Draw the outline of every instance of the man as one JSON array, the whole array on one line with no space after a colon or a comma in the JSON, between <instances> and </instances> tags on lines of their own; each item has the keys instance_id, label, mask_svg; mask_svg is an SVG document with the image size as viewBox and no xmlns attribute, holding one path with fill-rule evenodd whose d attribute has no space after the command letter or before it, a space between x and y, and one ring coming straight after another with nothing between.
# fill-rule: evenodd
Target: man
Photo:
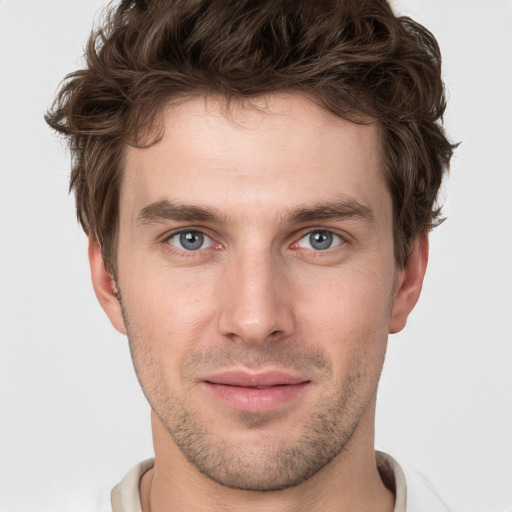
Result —
<instances>
[{"instance_id":1,"label":"man","mask_svg":"<svg viewBox=\"0 0 512 512\"><path fill-rule=\"evenodd\" d=\"M407 481L398 463L373 448L376 392L389 334L402 330L419 296L428 259L428 232L439 218L436 196L453 151L439 123L445 107L438 45L429 32L408 18L396 18L385 0L359 1L127 0L112 8L86 48L87 66L67 78L46 121L69 138L73 156L71 186L75 193L79 218L89 238L89 255L95 294L116 329L127 334L137 375L151 407L155 459L138 465L112 492L113 511L217 510L330 511L424 511L447 510L433 492L414 479Z\"/></svg>"}]
</instances>

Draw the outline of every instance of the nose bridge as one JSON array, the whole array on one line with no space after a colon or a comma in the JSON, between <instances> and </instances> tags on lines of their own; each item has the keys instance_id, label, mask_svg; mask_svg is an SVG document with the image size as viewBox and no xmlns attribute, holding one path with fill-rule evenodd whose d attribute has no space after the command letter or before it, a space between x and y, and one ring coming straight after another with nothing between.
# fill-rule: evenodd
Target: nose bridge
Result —
<instances>
[{"instance_id":1,"label":"nose bridge","mask_svg":"<svg viewBox=\"0 0 512 512\"><path fill-rule=\"evenodd\" d=\"M251 248L247 247L232 255L230 263L225 270L222 286L224 298L219 317L219 328L222 334L237 338L249 343L262 343L270 337L284 336L290 334L293 327L293 319L289 303L286 269L278 255L274 254L270 248Z\"/></svg>"}]
</instances>

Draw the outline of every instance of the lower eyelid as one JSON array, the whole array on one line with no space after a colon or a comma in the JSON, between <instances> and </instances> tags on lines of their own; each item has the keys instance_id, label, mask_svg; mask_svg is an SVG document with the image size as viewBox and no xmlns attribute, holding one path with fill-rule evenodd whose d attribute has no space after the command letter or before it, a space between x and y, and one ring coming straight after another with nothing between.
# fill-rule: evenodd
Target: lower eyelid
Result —
<instances>
[{"instance_id":1,"label":"lower eyelid","mask_svg":"<svg viewBox=\"0 0 512 512\"><path fill-rule=\"evenodd\" d=\"M293 245L298 247L317 252L323 252L328 250L333 249L342 245L346 242L345 238L341 235L333 231L326 229L316 229L310 231L306 233L297 240ZM325 249L316 249L313 247L302 247L298 244L303 240L306 239L315 233L329 233L333 238L333 245Z\"/></svg>"},{"instance_id":2,"label":"lower eyelid","mask_svg":"<svg viewBox=\"0 0 512 512\"><path fill-rule=\"evenodd\" d=\"M186 252L198 252L213 246L215 242L211 237L202 231L197 229L185 229L173 233L165 237L164 241L173 247L179 250ZM171 240L176 238L179 240L179 236L185 233L196 233L200 234L204 237L204 241L203 241L206 245L194 250L195 249L188 249L181 246L178 240L175 244Z\"/></svg>"},{"instance_id":3,"label":"lower eyelid","mask_svg":"<svg viewBox=\"0 0 512 512\"><path fill-rule=\"evenodd\" d=\"M221 244L215 241L213 238L203 231L199 229L181 229L181 230L168 234L162 237L162 241L178 251L181 251L185 253L198 253L202 251L213 247L220 248ZM347 239L342 235L331 230L327 229L313 229L304 234L292 244L292 248L298 248L308 250L317 253L327 252L333 249L335 249L347 243ZM313 247L302 247L298 244L303 240L317 232L322 232L331 234L333 238L333 244L329 247L325 249L317 249ZM181 246L178 239L175 244L170 241L184 233L199 233L203 235L206 245L197 249L188 249Z\"/></svg>"}]
</instances>

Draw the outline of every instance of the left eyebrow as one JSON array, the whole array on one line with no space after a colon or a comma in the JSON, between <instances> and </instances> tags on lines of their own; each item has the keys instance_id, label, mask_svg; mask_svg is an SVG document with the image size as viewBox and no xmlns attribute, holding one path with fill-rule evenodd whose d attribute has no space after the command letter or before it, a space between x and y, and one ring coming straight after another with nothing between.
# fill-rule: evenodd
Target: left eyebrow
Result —
<instances>
[{"instance_id":1,"label":"left eyebrow","mask_svg":"<svg viewBox=\"0 0 512 512\"><path fill-rule=\"evenodd\" d=\"M330 202L310 207L299 208L292 211L289 215L289 221L293 223L300 223L330 220L337 220L352 219L369 223L375 222L375 216L372 210L368 207L352 199L335 202Z\"/></svg>"}]
</instances>

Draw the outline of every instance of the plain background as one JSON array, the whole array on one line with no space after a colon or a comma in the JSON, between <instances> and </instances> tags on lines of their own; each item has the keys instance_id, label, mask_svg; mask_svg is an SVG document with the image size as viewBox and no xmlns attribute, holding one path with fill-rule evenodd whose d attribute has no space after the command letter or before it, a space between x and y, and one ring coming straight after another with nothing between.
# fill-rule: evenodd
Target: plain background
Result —
<instances>
[{"instance_id":1,"label":"plain background","mask_svg":"<svg viewBox=\"0 0 512 512\"><path fill-rule=\"evenodd\" d=\"M90 283L84 235L75 220L73 199L67 195L70 156L42 119L64 74L76 68L95 13L106 2L98 0L0 0L0 512L92 512L98 489L113 485L137 462L152 455L148 407L136 382L125 339L114 331L96 301ZM438 38L444 57L444 73L450 101L445 124L452 140L460 142L445 190L447 221L432 233L430 264L421 299L404 332L392 337L382 380L377 418L377 446L424 472L456 512L511 512L512 508L512 2L507 0L400 0L398 8L427 26Z\"/></svg>"}]
</instances>

